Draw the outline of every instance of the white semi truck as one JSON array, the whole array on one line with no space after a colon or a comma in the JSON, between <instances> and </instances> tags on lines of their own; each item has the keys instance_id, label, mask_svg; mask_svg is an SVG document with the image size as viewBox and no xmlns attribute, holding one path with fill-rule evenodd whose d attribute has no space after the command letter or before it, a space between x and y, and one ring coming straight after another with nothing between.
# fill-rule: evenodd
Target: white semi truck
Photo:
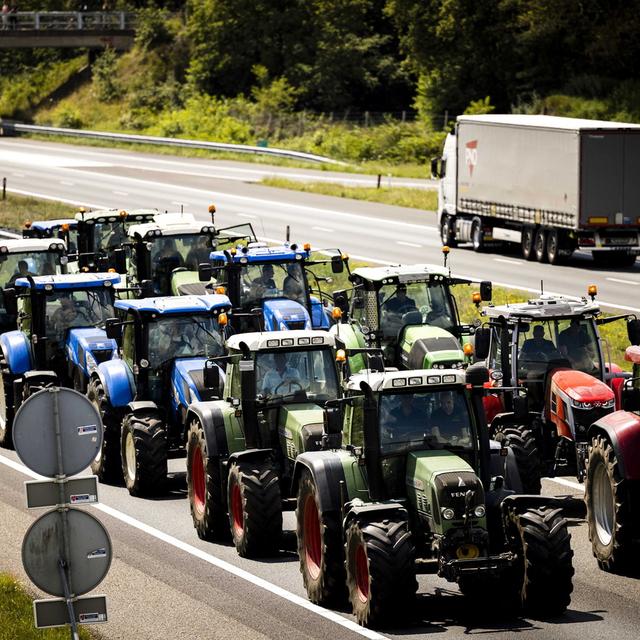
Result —
<instances>
[{"instance_id":1,"label":"white semi truck","mask_svg":"<svg viewBox=\"0 0 640 640\"><path fill-rule=\"evenodd\" d=\"M480 115L458 117L454 131L446 137L442 157L432 159L432 174L439 179L438 214L442 243L449 246L469 241L475 251L508 242L520 244L524 259L560 263L578 249L591 251L595 261L609 266L632 266L640 249L640 125L538 115Z\"/></svg>"}]
</instances>

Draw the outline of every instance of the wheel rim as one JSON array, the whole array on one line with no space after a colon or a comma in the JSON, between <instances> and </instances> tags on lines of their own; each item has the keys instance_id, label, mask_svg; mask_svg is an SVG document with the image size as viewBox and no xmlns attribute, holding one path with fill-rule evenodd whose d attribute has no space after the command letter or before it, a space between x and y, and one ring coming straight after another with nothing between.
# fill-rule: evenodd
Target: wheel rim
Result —
<instances>
[{"instance_id":1,"label":"wheel rim","mask_svg":"<svg viewBox=\"0 0 640 640\"><path fill-rule=\"evenodd\" d=\"M599 464L596 469L593 478L593 488L592 501L596 532L601 543L606 546L611 543L614 524L614 497L609 477L603 464Z\"/></svg>"},{"instance_id":2,"label":"wheel rim","mask_svg":"<svg viewBox=\"0 0 640 640\"><path fill-rule=\"evenodd\" d=\"M448 224L448 222L445 217L441 225L441 240L443 245L447 245L449 241Z\"/></svg>"},{"instance_id":3,"label":"wheel rim","mask_svg":"<svg viewBox=\"0 0 640 640\"><path fill-rule=\"evenodd\" d=\"M320 521L317 506L313 496L308 496L305 502L304 511L304 547L307 570L310 575L313 579L317 579L320 574L320 567L322 559L322 550L320 530Z\"/></svg>"},{"instance_id":4,"label":"wheel rim","mask_svg":"<svg viewBox=\"0 0 640 640\"><path fill-rule=\"evenodd\" d=\"M550 260L555 260L557 252L558 242L556 234L553 233L549 236L548 241L547 250L548 256Z\"/></svg>"},{"instance_id":5,"label":"wheel rim","mask_svg":"<svg viewBox=\"0 0 640 640\"><path fill-rule=\"evenodd\" d=\"M539 256L543 256L544 252L544 237L542 234L538 233L536 236L535 243L536 254Z\"/></svg>"},{"instance_id":6,"label":"wheel rim","mask_svg":"<svg viewBox=\"0 0 640 640\"><path fill-rule=\"evenodd\" d=\"M357 595L361 602L366 603L369 597L369 572L367 555L363 544L360 544L356 550L355 565L355 572Z\"/></svg>"},{"instance_id":7,"label":"wheel rim","mask_svg":"<svg viewBox=\"0 0 640 640\"><path fill-rule=\"evenodd\" d=\"M193 504L196 511L201 515L205 509L205 484L204 461L200 447L196 447L193 452L191 463L191 479L193 495Z\"/></svg>"},{"instance_id":8,"label":"wheel rim","mask_svg":"<svg viewBox=\"0 0 640 640\"><path fill-rule=\"evenodd\" d=\"M233 529L236 536L240 536L243 534L244 526L244 517L243 512L242 497L239 485L235 481L231 488L231 508L233 525Z\"/></svg>"},{"instance_id":9,"label":"wheel rim","mask_svg":"<svg viewBox=\"0 0 640 640\"><path fill-rule=\"evenodd\" d=\"M473 238L472 240L474 248L478 248L480 246L481 242L481 229L479 225L475 225L473 229Z\"/></svg>"},{"instance_id":10,"label":"wheel rim","mask_svg":"<svg viewBox=\"0 0 640 640\"><path fill-rule=\"evenodd\" d=\"M125 449L125 459L128 478L133 481L136 475L136 456L135 445L133 435L129 430L126 434Z\"/></svg>"}]
</instances>

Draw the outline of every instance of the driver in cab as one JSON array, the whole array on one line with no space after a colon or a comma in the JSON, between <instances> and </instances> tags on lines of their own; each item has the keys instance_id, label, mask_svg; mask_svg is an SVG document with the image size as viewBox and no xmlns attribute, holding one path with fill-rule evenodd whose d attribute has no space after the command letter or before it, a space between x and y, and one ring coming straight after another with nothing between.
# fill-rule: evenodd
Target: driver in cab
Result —
<instances>
[{"instance_id":1,"label":"driver in cab","mask_svg":"<svg viewBox=\"0 0 640 640\"><path fill-rule=\"evenodd\" d=\"M415 301L407 295L407 289L405 284L398 284L394 295L391 296L383 305L387 312L398 314L400 315L417 309Z\"/></svg>"},{"instance_id":2,"label":"driver in cab","mask_svg":"<svg viewBox=\"0 0 640 640\"><path fill-rule=\"evenodd\" d=\"M558 353L554 343L544 337L544 326L539 324L534 326L533 331L533 338L526 339L523 343L520 356L525 359L535 362L544 362Z\"/></svg>"},{"instance_id":3,"label":"driver in cab","mask_svg":"<svg viewBox=\"0 0 640 640\"><path fill-rule=\"evenodd\" d=\"M439 441L444 440L448 442L458 439L469 439L469 431L468 414L462 410L456 401L456 394L452 391L444 391L439 394L440 407L434 411L431 417L431 434Z\"/></svg>"},{"instance_id":4,"label":"driver in cab","mask_svg":"<svg viewBox=\"0 0 640 640\"><path fill-rule=\"evenodd\" d=\"M265 374L262 384L262 392L266 395L272 395L276 393L279 388L289 383L289 387L293 381L299 385L300 375L297 369L288 365L286 353L279 352L274 354L273 359L273 367Z\"/></svg>"}]
</instances>

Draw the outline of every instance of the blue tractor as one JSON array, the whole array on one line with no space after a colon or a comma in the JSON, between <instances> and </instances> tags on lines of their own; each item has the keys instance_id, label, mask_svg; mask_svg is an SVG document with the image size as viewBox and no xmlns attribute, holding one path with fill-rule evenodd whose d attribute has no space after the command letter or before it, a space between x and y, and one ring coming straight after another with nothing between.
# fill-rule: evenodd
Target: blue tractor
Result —
<instances>
[{"instance_id":1,"label":"blue tractor","mask_svg":"<svg viewBox=\"0 0 640 640\"><path fill-rule=\"evenodd\" d=\"M5 301L18 318L18 328L0 335L0 348L2 352L0 383L0 444L9 447L12 443L11 431L15 412L26 398L36 391L51 385L69 386L84 391L88 379L99 363L117 356L116 342L107 338L103 327L108 319L113 317L114 288L120 281L119 275L112 273L82 274L19 277L15 282L15 288L7 291Z\"/></svg>"},{"instance_id":2,"label":"blue tractor","mask_svg":"<svg viewBox=\"0 0 640 640\"><path fill-rule=\"evenodd\" d=\"M63 218L60 219L25 221L22 231L23 238L58 238L65 241L69 254L75 254L78 249L78 222L72 218Z\"/></svg>"},{"instance_id":3,"label":"blue tractor","mask_svg":"<svg viewBox=\"0 0 640 640\"><path fill-rule=\"evenodd\" d=\"M228 314L231 306L227 296L213 294L118 300L115 305L118 318L107 322L107 335L121 342L120 358L102 362L92 374L86 394L100 412L104 427L103 449L92 464L92 470L104 482L117 482L123 478L130 494L144 496L158 493L166 484L169 458L184 455L188 425L186 421L188 407L194 401L215 399L213 389L208 383L208 370L220 368L215 359L224 356Z\"/></svg>"},{"instance_id":4,"label":"blue tractor","mask_svg":"<svg viewBox=\"0 0 640 640\"><path fill-rule=\"evenodd\" d=\"M233 304L234 318L234 328L240 332L260 330L268 331L314 329L329 329L333 321L330 308L326 305L331 297L321 291L320 282L332 279L314 274L311 267L321 265L329 265L333 273L342 273L348 263L348 258L335 249L312 253L310 245L305 244L303 248L288 243L278 246L268 246L264 243L256 242L221 251L213 251L210 256L212 264L211 270L200 264L200 280L207 281L212 275L218 286L223 286Z\"/></svg>"}]
</instances>

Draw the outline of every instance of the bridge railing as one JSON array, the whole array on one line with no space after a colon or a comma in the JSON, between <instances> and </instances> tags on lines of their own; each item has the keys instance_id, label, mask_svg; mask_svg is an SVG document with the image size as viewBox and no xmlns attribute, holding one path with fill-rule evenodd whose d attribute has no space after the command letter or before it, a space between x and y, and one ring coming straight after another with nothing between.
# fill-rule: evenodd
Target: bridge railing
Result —
<instances>
[{"instance_id":1,"label":"bridge railing","mask_svg":"<svg viewBox=\"0 0 640 640\"><path fill-rule=\"evenodd\" d=\"M0 29L6 30L31 31L35 30L52 31L68 30L73 31L99 31L130 30L135 28L135 14L128 12L17 12L3 16Z\"/></svg>"}]
</instances>

